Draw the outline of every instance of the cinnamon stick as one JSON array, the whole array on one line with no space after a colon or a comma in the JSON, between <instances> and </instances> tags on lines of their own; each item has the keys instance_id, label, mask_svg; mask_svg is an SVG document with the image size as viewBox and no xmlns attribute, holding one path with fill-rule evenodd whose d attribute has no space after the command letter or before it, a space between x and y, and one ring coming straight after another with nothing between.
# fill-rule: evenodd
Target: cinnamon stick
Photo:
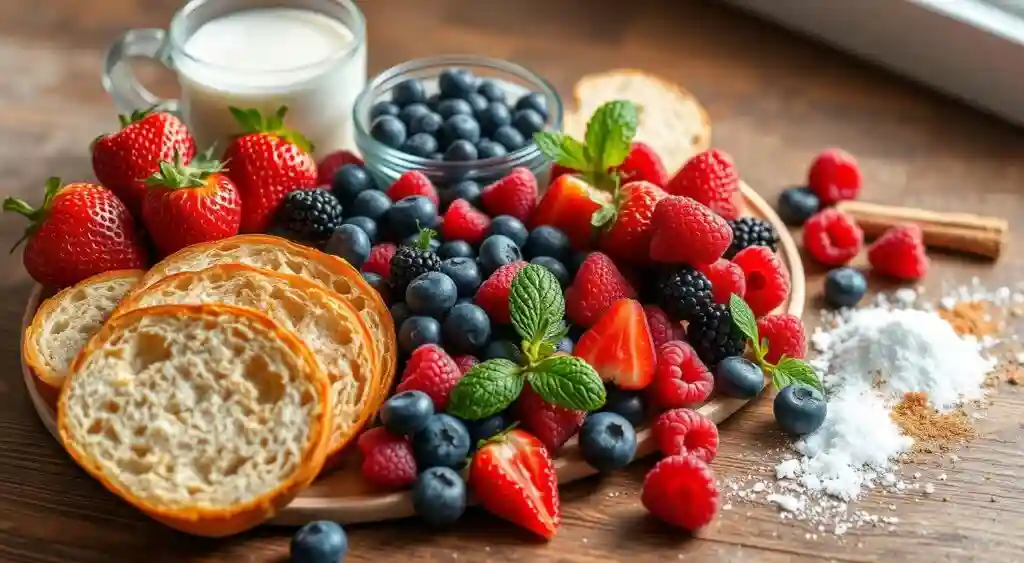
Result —
<instances>
[{"instance_id":1,"label":"cinnamon stick","mask_svg":"<svg viewBox=\"0 0 1024 563\"><path fill-rule=\"evenodd\" d=\"M925 246L969 253L993 259L998 258L1006 243L1009 225L1006 219L962 213L946 213L914 208L889 206L857 201L842 201L835 207L855 219L867 238L877 237L890 227L906 223L915 223L922 228Z\"/></svg>"}]
</instances>

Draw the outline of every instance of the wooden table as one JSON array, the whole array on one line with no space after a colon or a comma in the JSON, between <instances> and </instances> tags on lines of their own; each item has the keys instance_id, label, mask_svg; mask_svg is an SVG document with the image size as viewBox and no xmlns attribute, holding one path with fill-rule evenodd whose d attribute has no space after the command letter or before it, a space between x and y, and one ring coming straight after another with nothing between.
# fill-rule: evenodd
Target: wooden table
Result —
<instances>
[{"instance_id":1,"label":"wooden table","mask_svg":"<svg viewBox=\"0 0 1024 563\"><path fill-rule=\"evenodd\" d=\"M737 13L717 7L678 0L520 0L511 3L488 0L375 0L362 3L369 20L371 69L379 69L412 57L451 52L472 52L515 60L542 73L564 93L584 73L616 67L639 67L681 82L708 107L714 123L714 144L733 154L745 179L771 201L783 187L803 181L809 160L824 146L841 145L859 157L865 176L864 199L947 210L966 210L1024 220L1024 135L1015 129L824 48ZM811 561L1024 561L1024 480L1020 479L1023 394L1003 385L981 426L983 436L958 453L962 461L926 460L917 469L933 480L941 471L949 475L932 496L870 497L863 504L877 512L893 501L900 523L894 532L871 528L852 530L840 541L804 526L781 523L773 507L735 505L697 540L673 533L644 516L637 493L649 461L605 480L588 480L563 490L563 527L551 545L540 545L504 522L475 510L452 531L437 534L410 521L350 527L351 561ZM226 541L196 540L159 526L117 501L72 464L35 418L20 379L17 324L31 284L17 254L1 258L4 298L0 312L0 562L285 561L290 530L265 528ZM179 0L123 0L101 3L82 0L10 0L0 6L0 168L5 191L38 202L45 177L92 178L86 145L95 135L114 126L114 108L99 86L98 71L105 46L125 28L165 25ZM714 467L721 477L749 474L750 457L783 443L771 422L770 401L763 398L721 426L723 446ZM1024 262L1013 245L997 265L940 255L927 284L934 292L944 280L965 281L976 275L994 286L1022 279ZM21 235L22 222L11 216L0 222L0 240L12 242ZM808 323L815 324L822 272L812 271ZM1013 243L1024 241L1018 226Z\"/></svg>"}]
</instances>

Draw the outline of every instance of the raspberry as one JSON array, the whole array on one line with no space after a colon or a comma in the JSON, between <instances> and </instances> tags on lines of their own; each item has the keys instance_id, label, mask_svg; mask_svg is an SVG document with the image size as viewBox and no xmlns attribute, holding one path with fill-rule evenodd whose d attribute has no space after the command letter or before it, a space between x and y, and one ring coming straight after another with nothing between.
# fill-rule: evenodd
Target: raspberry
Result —
<instances>
[{"instance_id":1,"label":"raspberry","mask_svg":"<svg viewBox=\"0 0 1024 563\"><path fill-rule=\"evenodd\" d=\"M912 281L920 279L926 275L929 268L929 260L925 252L925 247L923 241L923 232L919 226L912 224L907 224L890 228L868 248L868 260L872 267L877 273L890 277L902 280Z\"/></svg>"},{"instance_id":2,"label":"raspberry","mask_svg":"<svg viewBox=\"0 0 1024 563\"><path fill-rule=\"evenodd\" d=\"M440 231L445 241L463 240L473 245L479 244L487 234L491 224L490 217L475 208L466 199L458 199L451 203L447 211L444 215Z\"/></svg>"},{"instance_id":3,"label":"raspberry","mask_svg":"<svg viewBox=\"0 0 1024 563\"><path fill-rule=\"evenodd\" d=\"M711 373L698 357L694 349L686 342L675 340L664 343L657 349L657 365L654 378L646 390L650 403L661 409L677 408L706 401L713 389L714 383Z\"/></svg>"},{"instance_id":4,"label":"raspberry","mask_svg":"<svg viewBox=\"0 0 1024 563\"><path fill-rule=\"evenodd\" d=\"M372 485L386 489L397 489L409 486L415 481L418 473L411 443L403 437L392 435L382 428L380 433L377 428L367 431L360 439L359 445L364 457L361 468L364 478Z\"/></svg>"},{"instance_id":5,"label":"raspberry","mask_svg":"<svg viewBox=\"0 0 1024 563\"><path fill-rule=\"evenodd\" d=\"M515 412L522 428L534 435L547 447L549 452L554 453L580 429L586 417L585 411L562 408L547 402L527 384L523 389L516 403Z\"/></svg>"},{"instance_id":6,"label":"raspberry","mask_svg":"<svg viewBox=\"0 0 1024 563\"><path fill-rule=\"evenodd\" d=\"M431 200L437 207L440 201L438 193L435 187L427 177L421 172L415 170L411 170L402 174L389 188L386 192L392 201L397 202L404 198L414 196L424 196Z\"/></svg>"},{"instance_id":7,"label":"raspberry","mask_svg":"<svg viewBox=\"0 0 1024 563\"><path fill-rule=\"evenodd\" d=\"M742 199L733 198L739 191L739 176L730 156L723 151L712 149L693 156L664 187L670 194L692 198L728 219L738 218L742 203Z\"/></svg>"},{"instance_id":8,"label":"raspberry","mask_svg":"<svg viewBox=\"0 0 1024 563\"><path fill-rule=\"evenodd\" d=\"M499 267L490 277L481 284L474 298L475 303L487 313L493 323L498 324L507 324L511 322L509 300L512 281L521 269L528 264L524 261L519 261Z\"/></svg>"},{"instance_id":9,"label":"raspberry","mask_svg":"<svg viewBox=\"0 0 1024 563\"><path fill-rule=\"evenodd\" d=\"M711 463L715 457L719 443L719 437L717 428L713 421L695 410L684 408L675 408L664 412L657 417L652 426L652 435L659 450L664 456L685 455L691 455L706 463Z\"/></svg>"},{"instance_id":10,"label":"raspberry","mask_svg":"<svg viewBox=\"0 0 1024 563\"><path fill-rule=\"evenodd\" d=\"M397 388L397 392L412 390L418 390L427 394L433 402L437 412L443 411L446 406L450 393L462 376L458 366L446 352L438 346L433 344L424 344L413 351L408 360L400 383Z\"/></svg>"},{"instance_id":11,"label":"raspberry","mask_svg":"<svg viewBox=\"0 0 1024 563\"><path fill-rule=\"evenodd\" d=\"M707 464L693 456L672 456L660 460L646 476L642 488L641 501L645 508L655 516L669 524L691 531L696 530L710 523L718 511L720 497L713 472Z\"/></svg>"},{"instance_id":12,"label":"raspberry","mask_svg":"<svg viewBox=\"0 0 1024 563\"><path fill-rule=\"evenodd\" d=\"M636 292L608 256L599 252L593 252L588 255L579 268L573 282L565 291L566 314L572 322L585 328L591 327L612 304L620 299L636 297Z\"/></svg>"},{"instance_id":13,"label":"raspberry","mask_svg":"<svg viewBox=\"0 0 1024 563\"><path fill-rule=\"evenodd\" d=\"M616 169L620 176L622 186L628 182L641 181L649 182L659 187L664 187L668 181L668 175L662 160L651 146L641 142L633 142L630 152L621 165Z\"/></svg>"},{"instance_id":14,"label":"raspberry","mask_svg":"<svg viewBox=\"0 0 1024 563\"><path fill-rule=\"evenodd\" d=\"M784 302L790 292L790 281L788 272L776 254L766 247L755 246L742 250L733 258L733 262L743 271L745 279L745 291L744 298L756 316L766 315Z\"/></svg>"},{"instance_id":15,"label":"raspberry","mask_svg":"<svg viewBox=\"0 0 1024 563\"><path fill-rule=\"evenodd\" d=\"M651 219L653 234L649 250L651 259L659 262L688 264L694 266L712 263L723 255L732 242L732 231L726 220L712 212L709 208L688 197L670 196L659 201Z\"/></svg>"},{"instance_id":16,"label":"raspberry","mask_svg":"<svg viewBox=\"0 0 1024 563\"><path fill-rule=\"evenodd\" d=\"M479 360L475 357L471 355L461 355L453 357L453 359L458 367L461 374L464 375L473 367L479 363Z\"/></svg>"},{"instance_id":17,"label":"raspberry","mask_svg":"<svg viewBox=\"0 0 1024 563\"><path fill-rule=\"evenodd\" d=\"M357 441L358 447L361 453L366 454L378 445L384 443L391 441L400 437L390 433L382 426L369 428L360 435Z\"/></svg>"},{"instance_id":18,"label":"raspberry","mask_svg":"<svg viewBox=\"0 0 1024 563\"><path fill-rule=\"evenodd\" d=\"M504 215L510 215L527 224L537 203L538 190L537 181L532 172L526 168L519 167L511 170L508 175L481 190L481 200L485 209L493 216Z\"/></svg>"},{"instance_id":19,"label":"raspberry","mask_svg":"<svg viewBox=\"0 0 1024 563\"><path fill-rule=\"evenodd\" d=\"M643 308L651 334L653 343L656 349L669 340L680 340L682 336L681 326L677 323L672 321L662 309L653 305L645 305Z\"/></svg>"},{"instance_id":20,"label":"raspberry","mask_svg":"<svg viewBox=\"0 0 1024 563\"><path fill-rule=\"evenodd\" d=\"M712 298L715 303L728 304L732 293L743 299L746 289L746 280L742 269L734 263L724 259L720 259L711 264L702 266L698 269L707 277L711 284Z\"/></svg>"},{"instance_id":21,"label":"raspberry","mask_svg":"<svg viewBox=\"0 0 1024 563\"><path fill-rule=\"evenodd\" d=\"M823 210L809 218L804 225L803 234L803 243L808 252L814 259L823 264L833 266L844 265L854 258L859 252L863 244L863 232L851 217L833 208Z\"/></svg>"},{"instance_id":22,"label":"raspberry","mask_svg":"<svg viewBox=\"0 0 1024 563\"><path fill-rule=\"evenodd\" d=\"M382 243L372 247L370 252L362 267L363 271L378 274L384 279L388 279L390 275L390 268L391 260L397 250L397 245L390 243Z\"/></svg>"},{"instance_id":23,"label":"raspberry","mask_svg":"<svg viewBox=\"0 0 1024 563\"><path fill-rule=\"evenodd\" d=\"M832 205L843 200L855 199L859 193L861 185L861 174L856 161L852 155L840 149L828 149L819 154L812 162L808 176L808 184L810 188L818 197L822 205Z\"/></svg>"},{"instance_id":24,"label":"raspberry","mask_svg":"<svg viewBox=\"0 0 1024 563\"><path fill-rule=\"evenodd\" d=\"M796 316L789 314L780 314L761 317L757 322L759 338L768 340L768 351L765 358L768 362L777 363L783 355L790 358L803 359L806 354L807 342L802 321Z\"/></svg>"},{"instance_id":25,"label":"raspberry","mask_svg":"<svg viewBox=\"0 0 1024 563\"><path fill-rule=\"evenodd\" d=\"M347 150L339 150L325 156L317 165L317 185L331 185L335 174L341 167L349 164L364 165L364 161L359 157Z\"/></svg>"}]
</instances>

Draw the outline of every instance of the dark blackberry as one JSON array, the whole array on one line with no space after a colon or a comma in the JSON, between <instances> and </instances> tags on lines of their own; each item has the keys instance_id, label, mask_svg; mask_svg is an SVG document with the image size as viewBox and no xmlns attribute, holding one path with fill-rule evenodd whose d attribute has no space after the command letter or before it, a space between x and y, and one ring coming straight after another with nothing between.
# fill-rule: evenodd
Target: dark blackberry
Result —
<instances>
[{"instance_id":1,"label":"dark blackberry","mask_svg":"<svg viewBox=\"0 0 1024 563\"><path fill-rule=\"evenodd\" d=\"M709 369L713 369L719 362L728 357L742 355L745 348L745 338L733 322L731 314L727 306L723 304L713 304L696 312L689 321L687 328L687 340L693 346L699 357Z\"/></svg>"},{"instance_id":2,"label":"dark blackberry","mask_svg":"<svg viewBox=\"0 0 1024 563\"><path fill-rule=\"evenodd\" d=\"M732 243L723 256L729 260L738 252L748 247L755 246L764 246L769 248L774 252L777 248L778 237L772 225L762 220L751 217L743 217L737 220L729 221L733 234Z\"/></svg>"},{"instance_id":3,"label":"dark blackberry","mask_svg":"<svg viewBox=\"0 0 1024 563\"><path fill-rule=\"evenodd\" d=\"M405 290L409 283L418 276L427 272L441 271L441 259L429 248L435 233L429 229L422 229L416 246L403 245L398 248L390 263L390 280L394 295L404 295Z\"/></svg>"},{"instance_id":4,"label":"dark blackberry","mask_svg":"<svg viewBox=\"0 0 1024 563\"><path fill-rule=\"evenodd\" d=\"M278 224L302 239L318 242L322 242L328 239L344 221L342 205L334 195L327 189L318 188L310 190L297 190L288 194L278 213Z\"/></svg>"},{"instance_id":5,"label":"dark blackberry","mask_svg":"<svg viewBox=\"0 0 1024 563\"><path fill-rule=\"evenodd\" d=\"M669 316L677 320L684 320L688 321L700 310L708 308L712 304L711 284L707 277L702 273L690 267L684 266L666 273L660 279L657 290L658 302Z\"/></svg>"}]
</instances>

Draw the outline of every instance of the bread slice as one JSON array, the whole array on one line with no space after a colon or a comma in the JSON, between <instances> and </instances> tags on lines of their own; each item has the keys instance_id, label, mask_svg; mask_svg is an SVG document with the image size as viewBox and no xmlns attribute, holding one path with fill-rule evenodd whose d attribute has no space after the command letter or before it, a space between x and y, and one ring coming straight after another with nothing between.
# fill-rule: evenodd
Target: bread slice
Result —
<instances>
[{"instance_id":1,"label":"bread slice","mask_svg":"<svg viewBox=\"0 0 1024 563\"><path fill-rule=\"evenodd\" d=\"M378 357L379 381L380 387L377 402L384 401L394 379L397 362L397 346L393 321L388 308L378 293L365 282L358 270L340 258L271 235L241 235L217 241L187 247L169 256L149 270L138 286L140 290L167 276L186 271L198 271L217 264L238 263L285 273L300 275L329 288L341 295L360 313L374 338Z\"/></svg>"},{"instance_id":2,"label":"bread slice","mask_svg":"<svg viewBox=\"0 0 1024 563\"><path fill-rule=\"evenodd\" d=\"M692 155L710 148L711 123L707 112L694 96L677 84L654 75L636 69L618 69L583 76L574 87L575 108L565 114L564 131L577 138L583 139L588 119L600 105L613 100L631 100L639 106L640 114L639 128L635 139L650 144L663 160L670 175L680 168Z\"/></svg>"},{"instance_id":3,"label":"bread slice","mask_svg":"<svg viewBox=\"0 0 1024 563\"><path fill-rule=\"evenodd\" d=\"M305 278L239 264L221 264L196 272L182 272L162 279L147 287L128 296L113 313L114 317L131 310L159 305L217 303L250 308L264 312L283 328L293 331L309 346L330 380L333 399L333 427L328 455L340 451L375 412L379 405L375 402L378 390L375 343L362 319L350 304L335 293Z\"/></svg>"},{"instance_id":4,"label":"bread slice","mask_svg":"<svg viewBox=\"0 0 1024 563\"><path fill-rule=\"evenodd\" d=\"M138 282L145 272L141 270L118 270L102 273L88 278L73 286L64 289L41 304L25 332L22 342L22 357L24 363L36 378L37 388L48 403L55 406L61 387L73 361L89 340L100 328L120 301Z\"/></svg>"},{"instance_id":5,"label":"bread slice","mask_svg":"<svg viewBox=\"0 0 1024 563\"><path fill-rule=\"evenodd\" d=\"M77 358L58 402L58 432L63 445L76 462L104 486L150 516L176 529L203 536L225 536L254 527L292 500L316 476L324 461L331 422L329 382L306 345L263 314L255 310L221 305L168 305L134 310L110 319Z\"/></svg>"}]
</instances>

